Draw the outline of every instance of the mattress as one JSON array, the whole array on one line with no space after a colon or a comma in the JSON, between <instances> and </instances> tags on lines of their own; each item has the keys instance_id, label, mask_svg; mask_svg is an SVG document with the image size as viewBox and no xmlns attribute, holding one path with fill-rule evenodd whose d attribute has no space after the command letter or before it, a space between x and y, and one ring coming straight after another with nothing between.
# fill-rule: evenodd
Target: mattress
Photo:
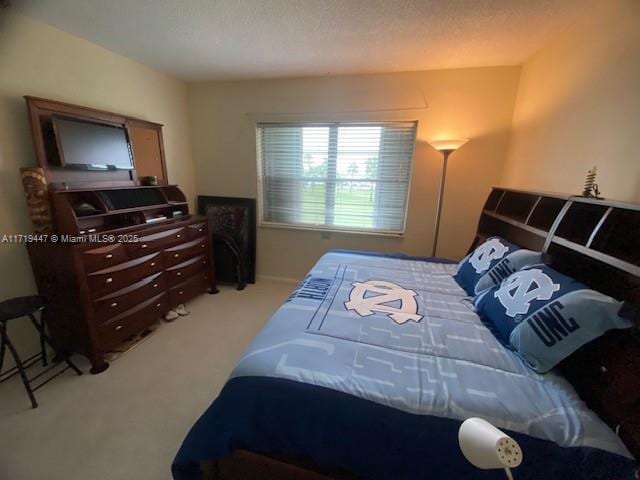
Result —
<instances>
[{"instance_id":1,"label":"mattress","mask_svg":"<svg viewBox=\"0 0 640 480\"><path fill-rule=\"evenodd\" d=\"M476 314L468 297L452 278L457 266L443 261L333 250L323 256L263 329L238 362L220 396L190 432L173 464L175 479L191 478L198 462L227 456L237 447L272 455L301 455L322 468L347 470L365 478L450 478L454 475L502 479L503 472L475 470L463 457L457 445L457 430L464 419L479 416L511 434L524 448L524 462L514 473L517 478L542 478L542 474L609 479L613 470L620 479L632 479L632 457L615 433L583 403L569 383L554 371L543 375L530 370L519 357L499 343ZM338 435L340 442L329 440Z\"/></svg>"}]
</instances>

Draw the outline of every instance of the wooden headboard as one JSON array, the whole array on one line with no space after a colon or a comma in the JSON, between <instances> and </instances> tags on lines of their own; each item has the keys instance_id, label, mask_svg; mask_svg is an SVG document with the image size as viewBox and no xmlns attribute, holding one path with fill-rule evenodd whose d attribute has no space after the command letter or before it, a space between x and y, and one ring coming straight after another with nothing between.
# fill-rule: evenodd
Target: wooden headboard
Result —
<instances>
[{"instance_id":1,"label":"wooden headboard","mask_svg":"<svg viewBox=\"0 0 640 480\"><path fill-rule=\"evenodd\" d=\"M499 236L523 247L545 253L545 263L601 292L623 301L636 325L633 329L611 331L580 349L560 364L560 370L574 386L584 401L612 427L616 429L632 453L640 459L640 205L556 194L493 188L484 206L472 248L491 236Z\"/></svg>"}]
</instances>

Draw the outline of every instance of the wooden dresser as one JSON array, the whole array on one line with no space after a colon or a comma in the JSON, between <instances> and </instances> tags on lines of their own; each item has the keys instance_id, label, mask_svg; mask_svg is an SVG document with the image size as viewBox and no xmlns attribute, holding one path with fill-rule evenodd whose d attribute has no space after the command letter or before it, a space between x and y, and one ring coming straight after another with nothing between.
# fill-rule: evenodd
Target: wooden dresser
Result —
<instances>
[{"instance_id":1,"label":"wooden dresser","mask_svg":"<svg viewBox=\"0 0 640 480\"><path fill-rule=\"evenodd\" d=\"M142 332L171 309L206 291L216 292L209 227L206 218L191 215L186 197L177 185L168 184L160 124L105 111L38 98L26 97L38 166L23 174L23 183L35 230L39 233L27 246L35 278L40 294L46 297L49 304L43 315L50 331L53 345L59 356L76 352L86 355L92 363L91 373L99 373L109 367L104 356L123 342ZM74 162L69 161L69 153L74 151L56 126L59 121L75 123L83 128L109 130L107 141L98 136L75 137L76 146L82 142L81 155L75 150ZM125 165L107 163L116 156L110 148L104 156L105 165L91 163L87 159L114 143L119 141L120 153L128 152L130 162ZM142 185L138 176L155 176L155 185Z\"/></svg>"},{"instance_id":2,"label":"wooden dresser","mask_svg":"<svg viewBox=\"0 0 640 480\"><path fill-rule=\"evenodd\" d=\"M92 364L92 373L103 371L108 365L103 358L106 353L133 335L137 334L156 321L169 310L206 291L215 292L212 258L208 225L205 218L186 214L154 224L126 224L135 220L135 214L142 215L175 209L175 205L148 205L136 208L108 210L107 212L76 218L70 204L89 194L99 196L115 192L135 195L141 189L134 187L130 189L63 191L53 193L53 203L60 227L57 234L57 241L32 242L27 245L39 292L51 301L46 320L56 349L66 353L77 352L87 355ZM159 190L171 188L175 193L176 187L158 187ZM71 217L63 221L65 211Z\"/></svg>"}]
</instances>

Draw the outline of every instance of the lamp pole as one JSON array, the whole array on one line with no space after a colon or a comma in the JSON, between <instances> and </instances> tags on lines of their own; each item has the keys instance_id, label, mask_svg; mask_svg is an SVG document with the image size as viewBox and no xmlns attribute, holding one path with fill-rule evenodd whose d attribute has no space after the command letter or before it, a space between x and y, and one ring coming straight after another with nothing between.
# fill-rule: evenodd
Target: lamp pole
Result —
<instances>
[{"instance_id":1,"label":"lamp pole","mask_svg":"<svg viewBox=\"0 0 640 480\"><path fill-rule=\"evenodd\" d=\"M441 215L442 209L446 175L447 165L449 155L455 150L453 149L442 149L441 152L443 153L444 159L441 178L440 184L439 195L437 206L434 240L433 243L432 256L435 257L436 255L437 246L439 234Z\"/></svg>"}]
</instances>

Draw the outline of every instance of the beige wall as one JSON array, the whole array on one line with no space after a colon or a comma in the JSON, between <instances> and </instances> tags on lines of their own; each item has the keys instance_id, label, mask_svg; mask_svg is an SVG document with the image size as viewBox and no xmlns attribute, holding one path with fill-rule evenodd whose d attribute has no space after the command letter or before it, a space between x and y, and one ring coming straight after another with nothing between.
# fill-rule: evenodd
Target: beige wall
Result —
<instances>
[{"instance_id":1,"label":"beige wall","mask_svg":"<svg viewBox=\"0 0 640 480\"><path fill-rule=\"evenodd\" d=\"M600 2L564 33L540 50L522 69L513 123L512 139L502 181L506 186L581 194L586 171L594 165L598 166L598 182L605 197L628 201L640 201L640 157L638 143L640 136L640 2L636 0L609 0Z\"/></svg>"},{"instance_id":2,"label":"beige wall","mask_svg":"<svg viewBox=\"0 0 640 480\"><path fill-rule=\"evenodd\" d=\"M457 259L465 253L475 232L479 211L491 187L499 180L505 158L519 74L519 67L494 67L390 74L191 84L189 93L193 151L197 174L197 191L202 194L255 197L257 192L255 137L255 120L375 120L418 119L419 125L407 223L406 237L402 238L333 233L330 239L322 239L320 232L267 228L258 228L258 274L300 279L323 252L331 248L346 248L404 252L417 255L427 255L431 252L435 209L442 163L442 156L425 143L429 139L459 137L472 139L468 144L451 156L438 255Z\"/></svg>"},{"instance_id":3,"label":"beige wall","mask_svg":"<svg viewBox=\"0 0 640 480\"><path fill-rule=\"evenodd\" d=\"M23 95L34 95L131 115L165 124L164 133L169 179L181 185L190 199L195 196L195 182L189 141L186 86L180 82L100 47L25 17L4 15L0 20L0 203L0 234L30 232L31 228L20 183L19 167L36 165ZM0 279L0 298L36 292L25 246L0 244L0 264L2 268Z\"/></svg>"}]
</instances>

